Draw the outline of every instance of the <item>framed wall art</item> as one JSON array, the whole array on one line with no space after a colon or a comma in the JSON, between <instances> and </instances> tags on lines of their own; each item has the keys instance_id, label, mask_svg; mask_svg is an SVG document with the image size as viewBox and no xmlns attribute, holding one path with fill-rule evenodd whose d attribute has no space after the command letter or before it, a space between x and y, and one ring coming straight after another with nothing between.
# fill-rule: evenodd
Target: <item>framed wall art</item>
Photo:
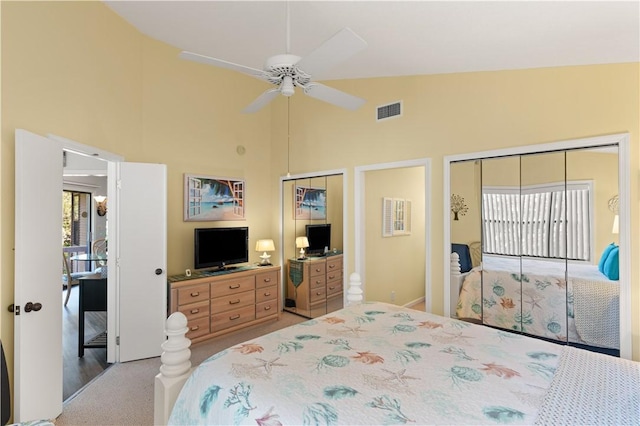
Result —
<instances>
[{"instance_id":1,"label":"framed wall art","mask_svg":"<svg viewBox=\"0 0 640 426\"><path fill-rule=\"evenodd\" d=\"M326 219L326 188L320 188L296 185L294 188L295 193L294 196L294 219Z\"/></svg>"},{"instance_id":2,"label":"framed wall art","mask_svg":"<svg viewBox=\"0 0 640 426\"><path fill-rule=\"evenodd\" d=\"M245 220L245 181L240 179L218 177L188 174L184 174L184 221L218 221Z\"/></svg>"},{"instance_id":3,"label":"framed wall art","mask_svg":"<svg viewBox=\"0 0 640 426\"><path fill-rule=\"evenodd\" d=\"M382 237L388 237L404 235L411 235L411 201L406 199L383 197L382 232Z\"/></svg>"}]
</instances>

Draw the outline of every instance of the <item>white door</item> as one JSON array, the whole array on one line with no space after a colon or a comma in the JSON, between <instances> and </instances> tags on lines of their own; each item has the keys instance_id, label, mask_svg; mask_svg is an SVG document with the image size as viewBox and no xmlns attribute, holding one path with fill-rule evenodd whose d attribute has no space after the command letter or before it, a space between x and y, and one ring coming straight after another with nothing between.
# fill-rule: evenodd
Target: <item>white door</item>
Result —
<instances>
[{"instance_id":1,"label":"white door","mask_svg":"<svg viewBox=\"0 0 640 426\"><path fill-rule=\"evenodd\" d=\"M38 419L55 419L62 411L63 394L62 377L62 228L62 143L23 130L17 129L15 133L15 254L14 379L14 422L22 422Z\"/></svg>"},{"instance_id":2,"label":"white door","mask_svg":"<svg viewBox=\"0 0 640 426\"><path fill-rule=\"evenodd\" d=\"M63 385L62 342L62 296L61 292L62 254L62 148L72 142L58 137L47 138L19 129L16 133L15 178L15 291L14 304L19 307L20 315L15 315L14 358L14 422L21 422L39 419L55 419L62 411ZM137 274L136 268L127 265L142 265L152 257L151 252L159 251L158 263L163 272L156 278L157 282L146 301L156 306L144 308L162 318L148 321L127 306L124 310L124 318L118 319L117 285L109 285L108 304L108 325L109 335L107 354L115 353L115 338L118 328L124 329L125 355L128 360L160 355L160 345L164 339L164 321L166 312L166 167L157 165L141 165L134 174L141 183L150 182L162 193L155 196L158 201L151 207L154 215L141 216L141 206L117 209L118 203L113 203L109 221L110 231L117 229L117 219L123 221L127 229L135 229L123 237L119 245L127 256L119 277L123 282L136 286L144 280L148 285L151 280L128 277L128 273ZM148 332L153 343L142 345L150 350L134 352L139 335ZM136 244L136 235L146 238L149 245L143 250L129 250L126 244ZM24 307L28 302L41 304L42 309L25 312ZM116 267L109 267L109 283L116 283ZM126 203L134 202L125 190L124 202L119 207L126 207ZM124 287L121 294L129 297L136 290ZM74 143L77 151L84 153L86 146ZM110 169L119 163L120 159L111 159ZM115 192L109 189L109 198L116 199ZM118 361L113 355L107 362ZM148 229L152 226L157 226L154 232ZM115 264L110 256L109 265ZM163 170L159 174L152 169ZM112 214L119 210L119 216ZM136 218L140 223L134 225Z\"/></svg>"},{"instance_id":3,"label":"white door","mask_svg":"<svg viewBox=\"0 0 640 426\"><path fill-rule=\"evenodd\" d=\"M167 314L166 237L167 222L166 213L166 165L158 164L126 163L116 163L116 212L109 210L109 214L116 213L116 272L118 276L117 300L118 304L117 326L119 339L118 360L122 362L152 357L161 356L161 344L165 341L164 324ZM110 240L109 257L111 258L112 245Z\"/></svg>"}]
</instances>

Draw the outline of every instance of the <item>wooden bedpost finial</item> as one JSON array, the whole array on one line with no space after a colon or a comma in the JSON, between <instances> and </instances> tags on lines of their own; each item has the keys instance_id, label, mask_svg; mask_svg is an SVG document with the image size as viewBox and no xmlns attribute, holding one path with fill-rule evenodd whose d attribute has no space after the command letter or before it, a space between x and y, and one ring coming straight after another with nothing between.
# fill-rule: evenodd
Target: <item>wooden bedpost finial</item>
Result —
<instances>
[{"instance_id":1,"label":"wooden bedpost finial","mask_svg":"<svg viewBox=\"0 0 640 426\"><path fill-rule=\"evenodd\" d=\"M452 252L450 256L450 262L451 266L450 270L452 276L456 275L460 275L461 268L460 266L459 257L458 253L454 252Z\"/></svg>"},{"instance_id":2,"label":"wooden bedpost finial","mask_svg":"<svg viewBox=\"0 0 640 426\"><path fill-rule=\"evenodd\" d=\"M361 278L359 274L354 272L350 276L350 282L349 286L347 299L348 301L348 305L353 305L362 303L363 298L363 292L361 287L362 283L361 282Z\"/></svg>"},{"instance_id":3,"label":"wooden bedpost finial","mask_svg":"<svg viewBox=\"0 0 640 426\"><path fill-rule=\"evenodd\" d=\"M161 346L163 350L161 357L162 364L160 368L161 374L166 377L176 377L186 373L190 370L191 366L190 356L191 352L189 348L191 344L191 340L184 336L188 330L186 316L180 312L175 312L169 316L166 322L165 332L168 338Z\"/></svg>"}]
</instances>

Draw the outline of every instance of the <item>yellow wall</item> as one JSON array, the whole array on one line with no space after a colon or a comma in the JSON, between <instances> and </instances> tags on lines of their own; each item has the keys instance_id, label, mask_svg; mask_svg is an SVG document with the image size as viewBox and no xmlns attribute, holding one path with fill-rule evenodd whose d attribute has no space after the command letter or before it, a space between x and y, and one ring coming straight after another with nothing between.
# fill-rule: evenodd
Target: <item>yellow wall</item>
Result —
<instances>
[{"instance_id":1,"label":"yellow wall","mask_svg":"<svg viewBox=\"0 0 640 426\"><path fill-rule=\"evenodd\" d=\"M1 189L0 305L4 307L13 302L14 128L23 128L39 134L52 133L125 156L127 161L160 162L168 165L168 273L177 273L192 263L191 230L197 225L182 221L182 173L197 173L244 178L247 182L247 222L253 238L277 237L279 226L278 177L287 172L286 100L280 97L259 114L243 115L238 112L266 88L260 81L228 71L179 60L177 49L144 37L100 2L2 2L2 70ZM443 313L443 270L442 164L443 156L621 132L630 132L632 260L640 249L638 192L639 158L639 63L339 81L327 82L332 86L364 98L369 102L358 111L349 112L297 93L291 99L291 173L300 173L427 157L432 159L431 257L434 313ZM632 261L633 358L640 361L640 299L638 263ZM345 275L354 271L353 174L347 174L349 264L345 265ZM402 99L404 108L403 117L379 123L375 122L375 106ZM12 363L13 317L3 308L0 315L1 338ZM236 154L238 144L246 147L245 155Z\"/></svg>"},{"instance_id":2,"label":"yellow wall","mask_svg":"<svg viewBox=\"0 0 640 426\"><path fill-rule=\"evenodd\" d=\"M429 267L425 268L425 166L367 171L365 175L365 229L366 258L364 296L366 300L376 300L403 305L425 297L425 274ZM382 201L384 197L411 200L411 234L391 237L382 237ZM395 300L392 300L391 292L395 292Z\"/></svg>"}]
</instances>

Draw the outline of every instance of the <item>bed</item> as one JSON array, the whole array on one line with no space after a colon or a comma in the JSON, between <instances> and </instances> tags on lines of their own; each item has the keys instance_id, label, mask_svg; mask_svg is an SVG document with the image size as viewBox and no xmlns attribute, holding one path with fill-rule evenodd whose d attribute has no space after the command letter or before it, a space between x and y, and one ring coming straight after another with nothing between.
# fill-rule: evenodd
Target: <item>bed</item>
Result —
<instances>
[{"instance_id":1,"label":"bed","mask_svg":"<svg viewBox=\"0 0 640 426\"><path fill-rule=\"evenodd\" d=\"M523 332L532 335L564 342L568 341L596 347L619 350L619 281L610 280L593 265L568 263L565 277L565 263L548 260L522 259L522 273L520 273L520 258L484 254L482 264L461 275L456 310L456 318L481 322L486 325Z\"/></svg>"},{"instance_id":2,"label":"bed","mask_svg":"<svg viewBox=\"0 0 640 426\"><path fill-rule=\"evenodd\" d=\"M174 405L156 376L156 414L162 413L157 403L168 401L169 424L257 424L261 425L306 424L517 424L637 424L640 420L640 367L637 363L508 332L384 303L363 303L251 340L213 355L194 370L170 379L170 385L181 389ZM173 347L181 346L174 334Z\"/></svg>"}]
</instances>

